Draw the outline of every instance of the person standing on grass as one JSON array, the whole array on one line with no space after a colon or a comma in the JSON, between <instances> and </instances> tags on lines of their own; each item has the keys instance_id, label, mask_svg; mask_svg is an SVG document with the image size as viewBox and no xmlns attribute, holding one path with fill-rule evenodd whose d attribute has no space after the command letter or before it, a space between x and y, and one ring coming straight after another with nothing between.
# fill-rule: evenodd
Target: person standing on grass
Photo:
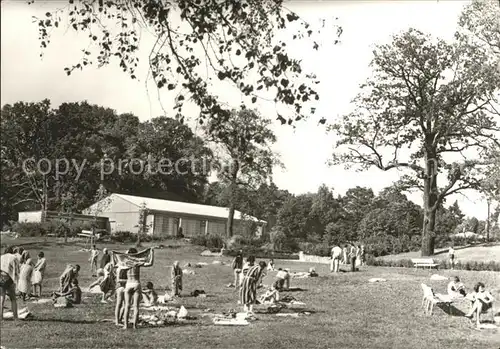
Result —
<instances>
[{"instance_id":1,"label":"person standing on grass","mask_svg":"<svg viewBox=\"0 0 500 349\"><path fill-rule=\"evenodd\" d=\"M0 295L1 319L3 319L3 313L6 297L10 298L13 315L13 317L16 321L18 318L18 313L16 295L16 286L18 282L19 276L19 261L14 253L13 249L10 247L6 247L4 254L0 256Z\"/></svg>"},{"instance_id":2,"label":"person standing on grass","mask_svg":"<svg viewBox=\"0 0 500 349\"><path fill-rule=\"evenodd\" d=\"M38 256L38 260L33 270L32 280L33 294L36 297L41 297L42 293L42 284L44 276L44 274L46 266L46 260L44 257L44 252L39 252Z\"/></svg>"},{"instance_id":3,"label":"person standing on grass","mask_svg":"<svg viewBox=\"0 0 500 349\"><path fill-rule=\"evenodd\" d=\"M345 244L343 249L343 253L342 264L348 264L348 246L349 245Z\"/></svg>"},{"instance_id":4,"label":"person standing on grass","mask_svg":"<svg viewBox=\"0 0 500 349\"><path fill-rule=\"evenodd\" d=\"M122 320L123 322L123 318L125 307L125 288L127 280L127 269L118 268L116 272L116 289L115 291L116 295L115 318L115 324L118 326L123 325Z\"/></svg>"},{"instance_id":5,"label":"person standing on grass","mask_svg":"<svg viewBox=\"0 0 500 349\"><path fill-rule=\"evenodd\" d=\"M33 270L33 263L31 258L29 258L25 263L21 265L20 269L20 273L18 285L18 291L19 291L23 301L26 301L27 297L31 296L30 295L31 289L31 282Z\"/></svg>"},{"instance_id":6,"label":"person standing on grass","mask_svg":"<svg viewBox=\"0 0 500 349\"><path fill-rule=\"evenodd\" d=\"M243 266L243 259L242 250L240 250L235 257L232 262L232 266L234 277L234 282L233 286L237 289L240 283L240 277L242 272Z\"/></svg>"},{"instance_id":7,"label":"person standing on grass","mask_svg":"<svg viewBox=\"0 0 500 349\"><path fill-rule=\"evenodd\" d=\"M341 247L337 246L334 246L332 249L331 253L332 257L330 269L331 272L335 272L335 273L339 272L340 268L340 261L342 253L342 251Z\"/></svg>"},{"instance_id":8,"label":"person standing on grass","mask_svg":"<svg viewBox=\"0 0 500 349\"><path fill-rule=\"evenodd\" d=\"M102 256L100 260L100 268L103 269L105 268L108 263L110 263L111 259L111 257L109 253L107 248L105 248L104 247Z\"/></svg>"},{"instance_id":9,"label":"person standing on grass","mask_svg":"<svg viewBox=\"0 0 500 349\"><path fill-rule=\"evenodd\" d=\"M20 247L14 247L13 253L20 264L22 263L22 255L24 252L24 248Z\"/></svg>"},{"instance_id":10,"label":"person standing on grass","mask_svg":"<svg viewBox=\"0 0 500 349\"><path fill-rule=\"evenodd\" d=\"M142 262L137 264L131 268L127 269L127 281L125 286L124 295L124 323L123 328L127 329L129 324L128 320L130 309L130 304L133 300L133 305L134 315L132 325L133 328L136 329L139 316L139 303L141 295L142 290L140 282L140 267L149 267L153 265L154 259L154 251L152 248L150 251L151 254L151 258L149 262ZM139 253L135 248L132 248L127 251L127 254L131 255Z\"/></svg>"},{"instance_id":11,"label":"person standing on grass","mask_svg":"<svg viewBox=\"0 0 500 349\"><path fill-rule=\"evenodd\" d=\"M366 262L365 249L364 245L361 245L360 250L361 265L364 266Z\"/></svg>"},{"instance_id":12,"label":"person standing on grass","mask_svg":"<svg viewBox=\"0 0 500 349\"><path fill-rule=\"evenodd\" d=\"M450 264L450 268L453 269L454 269L455 257L455 251L453 247L454 246L450 246L448 253L449 260Z\"/></svg>"},{"instance_id":13,"label":"person standing on grass","mask_svg":"<svg viewBox=\"0 0 500 349\"><path fill-rule=\"evenodd\" d=\"M257 297L257 288L258 284L264 273L267 266L265 262L262 261L255 265L249 268L246 274L243 279L240 291L240 303L243 304L243 311L249 315L253 315L253 305L255 304Z\"/></svg>"},{"instance_id":14,"label":"person standing on grass","mask_svg":"<svg viewBox=\"0 0 500 349\"><path fill-rule=\"evenodd\" d=\"M354 246L355 245L351 245L350 249L349 250L349 255L348 255L351 266L351 272L355 272L356 270L356 250Z\"/></svg>"},{"instance_id":15,"label":"person standing on grass","mask_svg":"<svg viewBox=\"0 0 500 349\"><path fill-rule=\"evenodd\" d=\"M96 245L93 245L91 251L89 252L91 252L89 260L90 264L90 270L92 277L95 277L98 268L97 267L98 263L97 263L99 252L96 247Z\"/></svg>"},{"instance_id":16,"label":"person standing on grass","mask_svg":"<svg viewBox=\"0 0 500 349\"><path fill-rule=\"evenodd\" d=\"M180 291L182 291L182 278L183 272L180 266L178 261L174 261L171 272L171 276L172 288L173 296L180 296Z\"/></svg>"}]
</instances>

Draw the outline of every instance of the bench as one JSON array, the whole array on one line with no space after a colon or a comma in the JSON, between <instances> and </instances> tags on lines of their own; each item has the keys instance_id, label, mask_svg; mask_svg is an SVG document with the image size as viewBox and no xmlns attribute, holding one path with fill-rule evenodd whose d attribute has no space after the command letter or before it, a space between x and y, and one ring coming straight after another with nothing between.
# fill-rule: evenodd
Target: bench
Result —
<instances>
[{"instance_id":1,"label":"bench","mask_svg":"<svg viewBox=\"0 0 500 349\"><path fill-rule=\"evenodd\" d=\"M437 268L439 267L439 263L435 263L435 262L433 259L429 258L422 258L418 259L411 259L411 261L414 265L415 268L422 267L425 269L426 267L439 269Z\"/></svg>"}]
</instances>

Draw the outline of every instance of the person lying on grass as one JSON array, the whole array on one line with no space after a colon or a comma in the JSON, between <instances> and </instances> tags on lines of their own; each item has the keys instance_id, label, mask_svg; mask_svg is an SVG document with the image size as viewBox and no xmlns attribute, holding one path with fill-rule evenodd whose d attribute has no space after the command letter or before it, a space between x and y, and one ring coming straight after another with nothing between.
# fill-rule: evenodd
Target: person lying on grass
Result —
<instances>
[{"instance_id":1,"label":"person lying on grass","mask_svg":"<svg viewBox=\"0 0 500 349\"><path fill-rule=\"evenodd\" d=\"M73 279L71 282L71 287L65 292L54 292L53 295L54 302L58 302L58 298L64 298L72 304L81 304L82 294L81 288L79 287L79 283L77 279Z\"/></svg>"},{"instance_id":2,"label":"person lying on grass","mask_svg":"<svg viewBox=\"0 0 500 349\"><path fill-rule=\"evenodd\" d=\"M157 305L158 301L158 296L156 292L154 290L154 286L152 282L147 282L146 287L147 288L142 289L142 299L146 306L152 306Z\"/></svg>"},{"instance_id":3,"label":"person lying on grass","mask_svg":"<svg viewBox=\"0 0 500 349\"><path fill-rule=\"evenodd\" d=\"M485 286L482 282L478 282L474 288L474 292L470 295L472 300L472 306L471 311L464 316L472 319L475 313L476 315L476 322L479 327L480 323L480 314L490 309L493 305L494 299L490 292L486 291Z\"/></svg>"},{"instance_id":4,"label":"person lying on grass","mask_svg":"<svg viewBox=\"0 0 500 349\"><path fill-rule=\"evenodd\" d=\"M452 281L448 284L447 290L449 295L454 298L465 297L466 293L464 284L460 282L460 278L457 276L455 276Z\"/></svg>"}]
</instances>

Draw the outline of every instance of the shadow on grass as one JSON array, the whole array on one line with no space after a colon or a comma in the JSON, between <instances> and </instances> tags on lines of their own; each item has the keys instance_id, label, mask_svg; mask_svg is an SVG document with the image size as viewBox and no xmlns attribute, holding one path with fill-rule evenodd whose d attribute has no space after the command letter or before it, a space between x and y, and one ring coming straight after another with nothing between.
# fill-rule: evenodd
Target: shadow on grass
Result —
<instances>
[{"instance_id":1,"label":"shadow on grass","mask_svg":"<svg viewBox=\"0 0 500 349\"><path fill-rule=\"evenodd\" d=\"M61 323L82 324L90 324L103 323L102 321L96 320L81 320L67 319L47 318L31 318L26 320L26 321L33 322L46 322Z\"/></svg>"},{"instance_id":2,"label":"shadow on grass","mask_svg":"<svg viewBox=\"0 0 500 349\"><path fill-rule=\"evenodd\" d=\"M454 306L453 305L447 306L449 305L441 305L441 304L437 306L444 311L447 315L458 317L464 317L465 313Z\"/></svg>"}]
</instances>

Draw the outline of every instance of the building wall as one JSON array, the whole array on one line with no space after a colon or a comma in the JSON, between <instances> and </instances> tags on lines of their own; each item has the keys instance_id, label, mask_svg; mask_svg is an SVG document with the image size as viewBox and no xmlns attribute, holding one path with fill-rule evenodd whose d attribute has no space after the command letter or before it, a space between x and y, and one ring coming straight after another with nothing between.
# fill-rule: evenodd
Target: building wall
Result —
<instances>
[{"instance_id":1,"label":"building wall","mask_svg":"<svg viewBox=\"0 0 500 349\"><path fill-rule=\"evenodd\" d=\"M28 212L19 212L18 215L18 222L27 223L40 223L42 218L42 211L32 211Z\"/></svg>"},{"instance_id":2,"label":"building wall","mask_svg":"<svg viewBox=\"0 0 500 349\"><path fill-rule=\"evenodd\" d=\"M176 226L175 218L167 214L163 213L154 213L154 223L152 233L154 236L165 237L171 236L175 236L177 231Z\"/></svg>"},{"instance_id":3,"label":"building wall","mask_svg":"<svg viewBox=\"0 0 500 349\"><path fill-rule=\"evenodd\" d=\"M110 222L111 232L124 231L129 231L134 233L138 233L139 207L115 195L111 195L110 197L105 199L107 204L101 205L100 209L99 216L108 217ZM96 203L83 212L91 212L98 203Z\"/></svg>"},{"instance_id":4,"label":"building wall","mask_svg":"<svg viewBox=\"0 0 500 349\"><path fill-rule=\"evenodd\" d=\"M215 220L211 221L210 221L208 225L208 233L212 235L218 235L225 236L226 234L226 221L222 221Z\"/></svg>"},{"instance_id":5,"label":"building wall","mask_svg":"<svg viewBox=\"0 0 500 349\"><path fill-rule=\"evenodd\" d=\"M178 228L179 220L183 231L184 236L189 237L206 233L225 236L226 232L226 219L186 214L182 214L162 211L163 212L152 212L147 218L147 223L149 226L149 234L161 237L176 236ZM104 199L105 205L96 203L83 212L94 212L95 208L99 206L99 216L108 217L112 232L121 231L128 231L136 233L138 231L139 207L115 195L112 195L108 198ZM240 224L240 220L234 220L234 233L243 235L249 232L239 230L245 230L246 224ZM208 221L208 229L206 227Z\"/></svg>"}]
</instances>

